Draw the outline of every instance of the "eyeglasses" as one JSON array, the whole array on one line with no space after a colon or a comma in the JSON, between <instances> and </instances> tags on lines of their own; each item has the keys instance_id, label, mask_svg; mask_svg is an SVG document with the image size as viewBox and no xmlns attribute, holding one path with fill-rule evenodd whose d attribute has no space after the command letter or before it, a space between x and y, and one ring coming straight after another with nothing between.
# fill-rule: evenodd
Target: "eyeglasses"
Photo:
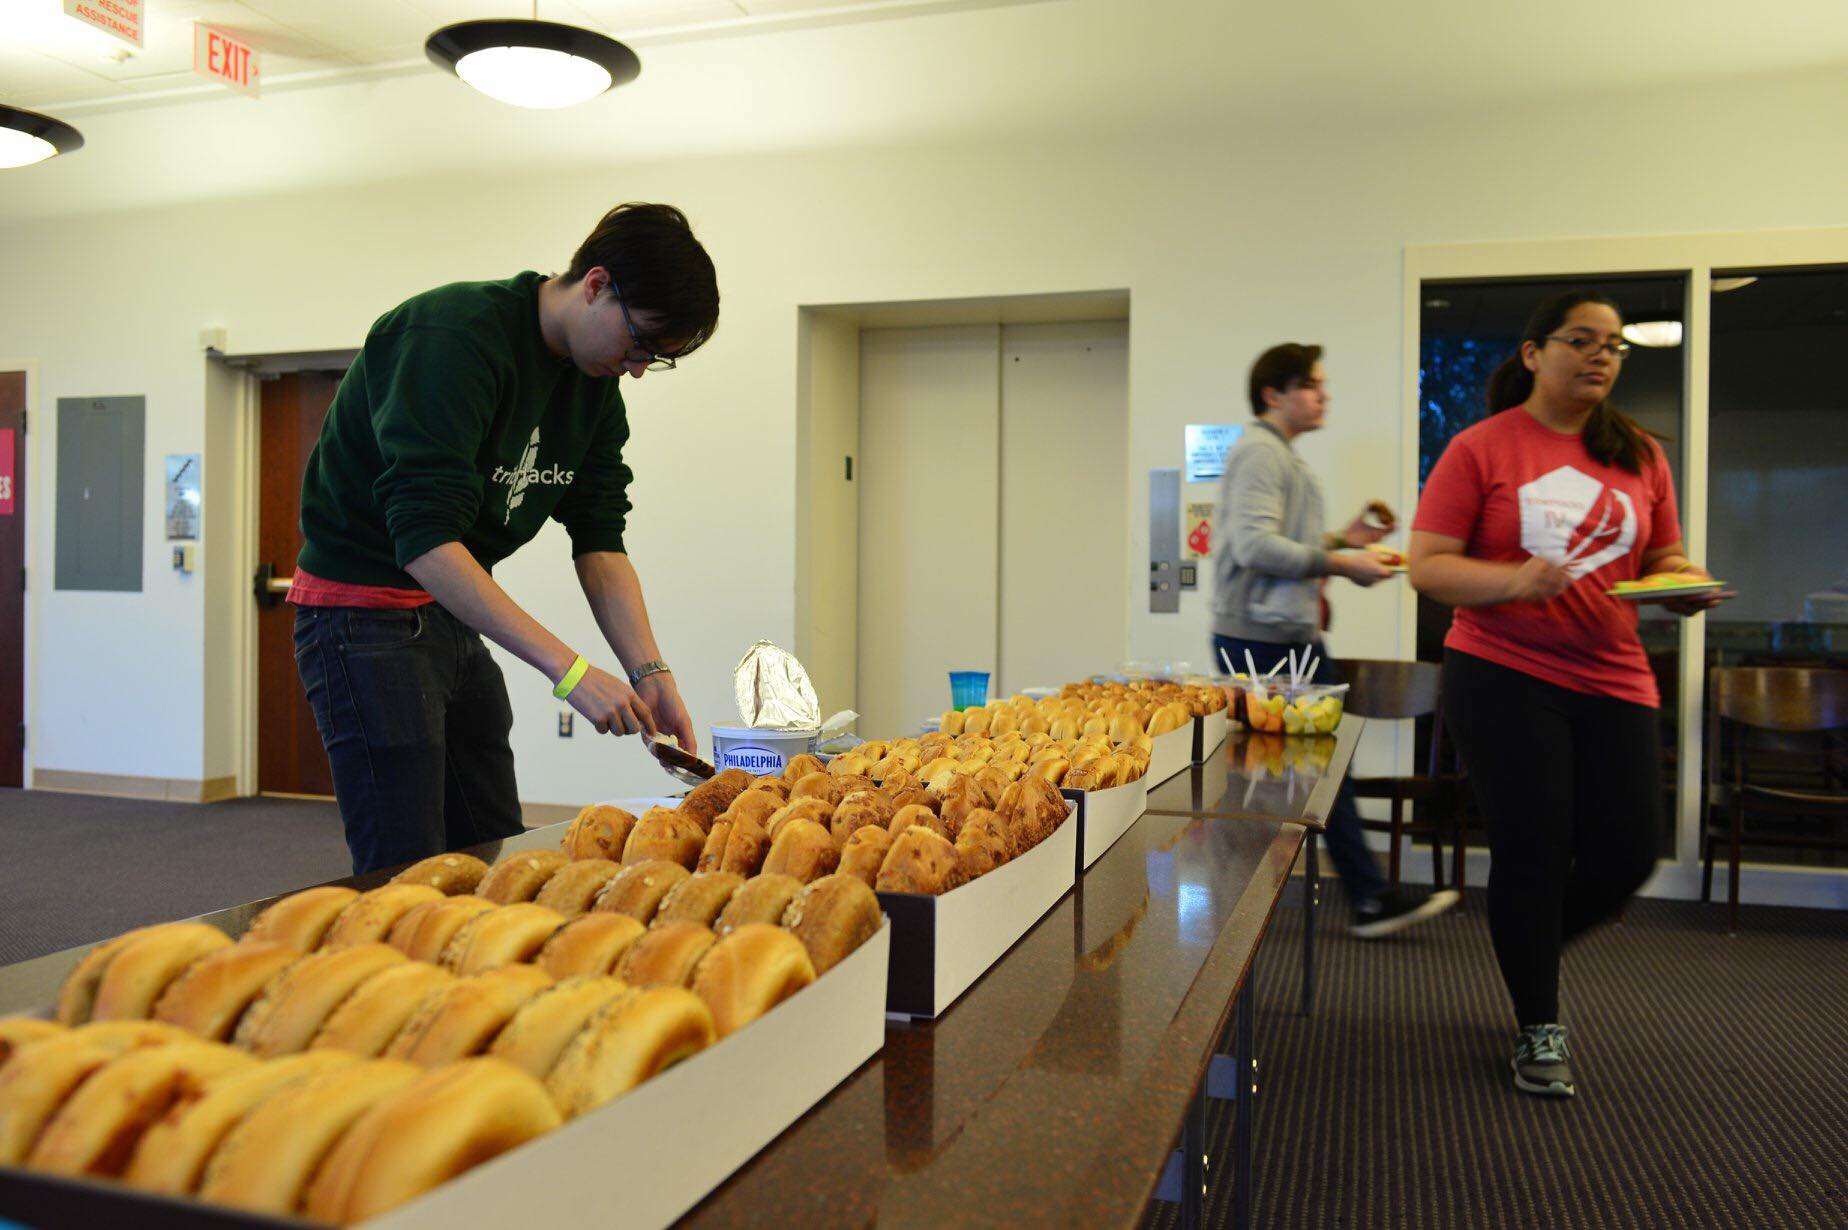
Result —
<instances>
[{"instance_id":1,"label":"eyeglasses","mask_svg":"<svg viewBox=\"0 0 1848 1230\"><path fill-rule=\"evenodd\" d=\"M619 287L613 281L609 284L611 292L616 298L633 347L624 361L634 361L638 358L645 359L645 370L654 371L674 370L678 363L673 356L660 354L644 343L628 311Z\"/></svg>"},{"instance_id":2,"label":"eyeglasses","mask_svg":"<svg viewBox=\"0 0 1848 1230\"><path fill-rule=\"evenodd\" d=\"M1593 354L1601 351L1618 360L1626 358L1631 352L1632 348L1629 343L1621 341L1609 341L1601 343L1590 337L1582 335L1547 335L1543 340L1557 341L1568 346L1575 352L1582 355Z\"/></svg>"}]
</instances>

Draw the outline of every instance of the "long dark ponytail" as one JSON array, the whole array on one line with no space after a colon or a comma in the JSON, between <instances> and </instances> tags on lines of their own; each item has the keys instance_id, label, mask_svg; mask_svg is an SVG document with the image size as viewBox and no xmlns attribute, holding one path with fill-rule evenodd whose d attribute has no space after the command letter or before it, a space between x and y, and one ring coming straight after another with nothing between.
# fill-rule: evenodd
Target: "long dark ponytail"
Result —
<instances>
[{"instance_id":1,"label":"long dark ponytail","mask_svg":"<svg viewBox=\"0 0 1848 1230\"><path fill-rule=\"evenodd\" d=\"M1603 400L1593 409L1581 435L1587 450L1595 460L1638 474L1651 455L1651 445L1643 428ZM1524 329L1521 340L1543 347L1548 336L1561 327L1572 309L1588 303L1603 305L1622 315L1615 302L1594 292L1579 290L1553 295L1538 305ZM1525 403L1533 393L1534 375L1524 364L1519 347L1495 369L1489 379L1486 391L1487 405L1491 415Z\"/></svg>"}]
</instances>

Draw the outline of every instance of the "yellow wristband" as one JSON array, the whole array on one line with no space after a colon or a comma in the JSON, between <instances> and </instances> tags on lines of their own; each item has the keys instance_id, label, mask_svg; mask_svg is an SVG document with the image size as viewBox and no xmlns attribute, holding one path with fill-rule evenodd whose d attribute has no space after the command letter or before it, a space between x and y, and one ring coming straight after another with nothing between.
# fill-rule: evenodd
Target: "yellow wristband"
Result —
<instances>
[{"instance_id":1,"label":"yellow wristband","mask_svg":"<svg viewBox=\"0 0 1848 1230\"><path fill-rule=\"evenodd\" d=\"M587 672L590 665L582 655L578 655L571 666L552 691L556 699L566 699Z\"/></svg>"}]
</instances>

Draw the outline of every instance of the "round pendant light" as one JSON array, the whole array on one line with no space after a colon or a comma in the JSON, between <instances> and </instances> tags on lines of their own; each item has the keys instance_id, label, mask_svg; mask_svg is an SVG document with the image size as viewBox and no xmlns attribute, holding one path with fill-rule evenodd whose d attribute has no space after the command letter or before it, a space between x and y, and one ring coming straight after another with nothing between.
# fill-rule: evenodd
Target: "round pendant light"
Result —
<instances>
[{"instance_id":1,"label":"round pendant light","mask_svg":"<svg viewBox=\"0 0 1848 1230\"><path fill-rule=\"evenodd\" d=\"M522 19L472 20L440 28L425 41L427 58L486 95L512 105L536 109L557 109L585 101L640 75L639 57L625 44L594 31L555 22Z\"/></svg>"},{"instance_id":2,"label":"round pendant light","mask_svg":"<svg viewBox=\"0 0 1848 1230\"><path fill-rule=\"evenodd\" d=\"M1652 348L1669 348L1681 346L1683 338L1683 323L1679 320L1662 319L1635 322L1623 325L1621 332L1623 338L1634 345Z\"/></svg>"},{"instance_id":3,"label":"round pendant light","mask_svg":"<svg viewBox=\"0 0 1848 1230\"><path fill-rule=\"evenodd\" d=\"M72 152L82 147L84 139L75 127L49 116L0 104L0 168L13 168L31 165L61 154Z\"/></svg>"}]
</instances>

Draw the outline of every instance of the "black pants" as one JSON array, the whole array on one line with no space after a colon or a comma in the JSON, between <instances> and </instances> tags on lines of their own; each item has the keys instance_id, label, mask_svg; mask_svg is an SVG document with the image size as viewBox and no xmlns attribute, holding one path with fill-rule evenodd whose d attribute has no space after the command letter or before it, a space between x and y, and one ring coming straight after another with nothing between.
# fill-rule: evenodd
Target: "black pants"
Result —
<instances>
[{"instance_id":1,"label":"black pants","mask_svg":"<svg viewBox=\"0 0 1848 1230\"><path fill-rule=\"evenodd\" d=\"M406 610L306 606L297 610L294 633L295 660L329 761L355 874L406 863L441 852L500 839L523 832L510 741L512 713L502 674L479 636L437 604Z\"/></svg>"},{"instance_id":2,"label":"black pants","mask_svg":"<svg viewBox=\"0 0 1848 1230\"><path fill-rule=\"evenodd\" d=\"M1563 944L1613 915L1654 871L1663 791L1656 709L1576 692L1476 657L1448 649L1442 678L1447 729L1455 738L1487 827L1492 860L1488 892L1488 917L1494 949L1520 1026L1558 1022L1558 964Z\"/></svg>"}]
</instances>

